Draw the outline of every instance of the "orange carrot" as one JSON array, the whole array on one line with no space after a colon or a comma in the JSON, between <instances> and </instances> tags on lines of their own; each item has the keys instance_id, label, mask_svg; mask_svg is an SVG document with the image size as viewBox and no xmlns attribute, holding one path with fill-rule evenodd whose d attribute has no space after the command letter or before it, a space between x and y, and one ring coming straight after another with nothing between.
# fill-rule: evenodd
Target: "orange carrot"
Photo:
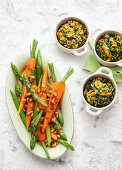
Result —
<instances>
[{"instance_id":1,"label":"orange carrot","mask_svg":"<svg viewBox=\"0 0 122 170\"><path fill-rule=\"evenodd\" d=\"M110 59L111 57L111 56L108 51L107 49L107 45L105 44L104 43L103 48L106 54Z\"/></svg>"},{"instance_id":2,"label":"orange carrot","mask_svg":"<svg viewBox=\"0 0 122 170\"><path fill-rule=\"evenodd\" d=\"M112 94L111 92L109 93L103 94L105 93L99 95L102 96L108 96Z\"/></svg>"},{"instance_id":3,"label":"orange carrot","mask_svg":"<svg viewBox=\"0 0 122 170\"><path fill-rule=\"evenodd\" d=\"M36 85L32 85L32 87L38 95L39 92L40 94L40 87L39 87Z\"/></svg>"},{"instance_id":4,"label":"orange carrot","mask_svg":"<svg viewBox=\"0 0 122 170\"><path fill-rule=\"evenodd\" d=\"M30 45L30 52L31 58L29 58L27 62L26 69L25 71L30 81L31 84L33 80L31 77L32 75L31 74L31 70L32 68L34 72L35 71L36 63L35 54L38 42L36 39L34 39L32 45L32 50Z\"/></svg>"},{"instance_id":5,"label":"orange carrot","mask_svg":"<svg viewBox=\"0 0 122 170\"><path fill-rule=\"evenodd\" d=\"M65 82L67 79L74 71L73 69L69 68L69 69L64 77L60 82L56 82L52 92L50 96L48 108L47 106L47 110L44 121L42 131L43 132L45 131L48 125L51 120L53 115L57 109L58 104L64 92L65 88Z\"/></svg>"},{"instance_id":6,"label":"orange carrot","mask_svg":"<svg viewBox=\"0 0 122 170\"><path fill-rule=\"evenodd\" d=\"M51 96L49 100L49 104L47 108L47 110L44 121L43 126L43 127L42 131L44 132L46 130L47 126L51 120L51 119L57 108L57 106L64 92L65 88L65 84L62 82L57 82L52 92Z\"/></svg>"},{"instance_id":7,"label":"orange carrot","mask_svg":"<svg viewBox=\"0 0 122 170\"><path fill-rule=\"evenodd\" d=\"M27 130L30 124L31 120L31 118L33 113L34 107L34 101L29 101L27 104L27 109L26 116L26 120Z\"/></svg>"},{"instance_id":8,"label":"orange carrot","mask_svg":"<svg viewBox=\"0 0 122 170\"><path fill-rule=\"evenodd\" d=\"M112 36L110 39L111 43L112 41L112 46L117 46L116 42L114 40Z\"/></svg>"},{"instance_id":9,"label":"orange carrot","mask_svg":"<svg viewBox=\"0 0 122 170\"><path fill-rule=\"evenodd\" d=\"M44 141L46 138L46 133L44 131L42 134L41 127L41 120L39 120L37 130L37 134L39 141Z\"/></svg>"},{"instance_id":10,"label":"orange carrot","mask_svg":"<svg viewBox=\"0 0 122 170\"><path fill-rule=\"evenodd\" d=\"M18 113L20 113L24 106L26 102L26 97L28 92L26 86L24 85L22 86L23 90L22 95L20 102L20 105L18 111Z\"/></svg>"},{"instance_id":11,"label":"orange carrot","mask_svg":"<svg viewBox=\"0 0 122 170\"><path fill-rule=\"evenodd\" d=\"M47 103L47 79L48 67L48 63L47 63L43 76L42 82L41 91L39 95L44 102ZM43 109L44 111L45 107L45 106L40 103L38 105L39 109Z\"/></svg>"},{"instance_id":12,"label":"orange carrot","mask_svg":"<svg viewBox=\"0 0 122 170\"><path fill-rule=\"evenodd\" d=\"M56 84L56 82L51 82L50 87L50 89L52 92Z\"/></svg>"},{"instance_id":13,"label":"orange carrot","mask_svg":"<svg viewBox=\"0 0 122 170\"><path fill-rule=\"evenodd\" d=\"M36 63L36 59L34 58L29 58L27 62L26 69L25 71L27 75L30 80L31 84L32 82L31 74L31 70L32 68L35 72Z\"/></svg>"}]
</instances>

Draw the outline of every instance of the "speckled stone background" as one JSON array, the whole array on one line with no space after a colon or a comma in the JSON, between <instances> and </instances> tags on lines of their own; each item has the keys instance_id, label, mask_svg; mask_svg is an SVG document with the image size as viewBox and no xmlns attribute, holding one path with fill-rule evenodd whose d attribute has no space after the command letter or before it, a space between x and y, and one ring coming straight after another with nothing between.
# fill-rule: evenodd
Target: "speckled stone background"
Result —
<instances>
[{"instance_id":1,"label":"speckled stone background","mask_svg":"<svg viewBox=\"0 0 122 170\"><path fill-rule=\"evenodd\" d=\"M87 114L81 98L81 85L84 78L89 75L82 70L83 63L85 62L87 55L81 58L63 53L56 45L54 37L54 31L58 16L60 12L78 13L80 17L84 16L88 20L89 26L91 32L100 27L105 28L122 29L122 0L76 0L25 0L0 0L0 170L53 170L118 170L122 170L122 84L118 84L118 88L119 92L117 101L112 108L108 110L101 116L95 118ZM29 52L29 46L33 39L33 38L37 38L39 42L39 47L41 50L43 56L45 56L53 62L63 76L69 66L74 66L75 72L66 84L69 90L74 110L74 137L72 143L75 148L75 152L68 151L59 159L51 161L52 160L43 160L35 156L29 151L26 148L20 140L12 124L8 111L5 98L5 87L7 72L12 60L19 55Z\"/></svg>"}]
</instances>

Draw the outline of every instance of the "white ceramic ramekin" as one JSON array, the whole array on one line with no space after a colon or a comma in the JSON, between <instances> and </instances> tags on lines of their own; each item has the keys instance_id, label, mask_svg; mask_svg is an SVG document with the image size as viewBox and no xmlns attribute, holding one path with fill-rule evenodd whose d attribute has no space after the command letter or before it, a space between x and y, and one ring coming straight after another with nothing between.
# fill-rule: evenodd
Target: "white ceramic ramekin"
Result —
<instances>
[{"instance_id":1,"label":"white ceramic ramekin","mask_svg":"<svg viewBox=\"0 0 122 170\"><path fill-rule=\"evenodd\" d=\"M55 36L56 42L59 48L65 52L67 53L71 53L77 56L82 56L86 54L88 48L89 34L89 30L87 24L81 19L76 17L68 16L68 14L65 18L64 16L63 19L62 19L59 21L58 21L55 32ZM79 48L75 49L69 49L60 44L57 38L57 34L56 36L58 28L65 22L69 20L72 20L70 19L76 20L82 23L86 26L87 30L87 34L88 34L87 40L84 45Z\"/></svg>"},{"instance_id":2,"label":"white ceramic ramekin","mask_svg":"<svg viewBox=\"0 0 122 170\"><path fill-rule=\"evenodd\" d=\"M93 32L95 33L92 33L93 43L93 48L96 58L100 64L101 63L103 65L111 67L112 66L118 66L122 67L122 59L116 62L107 62L103 60L97 55L96 48L96 44L99 39L102 35L107 33L112 34L117 34L122 36L122 34L120 32L113 30L107 30L103 31L100 29L98 29Z\"/></svg>"},{"instance_id":3,"label":"white ceramic ramekin","mask_svg":"<svg viewBox=\"0 0 122 170\"><path fill-rule=\"evenodd\" d=\"M116 83L115 83L112 72L109 68L105 67L102 67L98 69L95 73L91 75L83 82L82 87L82 94L83 100L85 104L87 112L91 115L96 116L100 115L103 111L112 106L113 104L116 100L118 92ZM100 108L92 106L87 102L83 94L83 92L85 85L88 81L89 79L94 77L98 77L98 76L109 79L112 83L115 89L115 94L113 99L111 103L108 105L104 107ZM108 73L108 74L102 72L104 71Z\"/></svg>"}]
</instances>

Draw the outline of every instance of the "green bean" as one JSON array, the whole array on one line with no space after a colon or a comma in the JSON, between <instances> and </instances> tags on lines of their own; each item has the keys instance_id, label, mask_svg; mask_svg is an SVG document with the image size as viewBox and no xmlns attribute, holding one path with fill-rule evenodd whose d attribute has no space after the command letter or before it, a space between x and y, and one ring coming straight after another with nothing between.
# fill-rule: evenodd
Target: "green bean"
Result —
<instances>
[{"instance_id":1,"label":"green bean","mask_svg":"<svg viewBox=\"0 0 122 170\"><path fill-rule=\"evenodd\" d=\"M61 139L67 140L67 137L63 130L62 130L58 121L54 115L55 121L54 128L57 130L59 130L59 134Z\"/></svg>"},{"instance_id":2,"label":"green bean","mask_svg":"<svg viewBox=\"0 0 122 170\"><path fill-rule=\"evenodd\" d=\"M34 149L36 143L37 137L37 125L40 119L43 112L43 110L41 110L39 114L37 112L34 117L34 113L33 116L33 121L31 122L32 130L30 142L30 149ZM34 109L35 110L36 109L37 111L37 104L39 103L35 102Z\"/></svg>"},{"instance_id":3,"label":"green bean","mask_svg":"<svg viewBox=\"0 0 122 170\"><path fill-rule=\"evenodd\" d=\"M30 149L33 150L35 146L37 138L37 132L35 135L31 134L30 145Z\"/></svg>"},{"instance_id":4,"label":"green bean","mask_svg":"<svg viewBox=\"0 0 122 170\"><path fill-rule=\"evenodd\" d=\"M16 85L15 88L15 92L17 96L21 97L22 95L23 89L20 85Z\"/></svg>"},{"instance_id":5,"label":"green bean","mask_svg":"<svg viewBox=\"0 0 122 170\"><path fill-rule=\"evenodd\" d=\"M12 63L11 62L11 67L15 75L19 81L23 84L23 79L16 66Z\"/></svg>"},{"instance_id":6,"label":"green bean","mask_svg":"<svg viewBox=\"0 0 122 170\"><path fill-rule=\"evenodd\" d=\"M61 128L59 131L60 138L66 140L67 142L67 137L65 133Z\"/></svg>"},{"instance_id":7,"label":"green bean","mask_svg":"<svg viewBox=\"0 0 122 170\"><path fill-rule=\"evenodd\" d=\"M38 100L37 101L45 106L47 106L47 104L40 98L32 87L30 83L26 74L26 73L23 74L23 78L24 84L25 84L27 89L29 93L31 93L34 100Z\"/></svg>"},{"instance_id":8,"label":"green bean","mask_svg":"<svg viewBox=\"0 0 122 170\"><path fill-rule=\"evenodd\" d=\"M36 85L36 70L35 69L35 74L33 68L30 68L31 72L31 75L34 76L35 76L35 79L33 80L33 84Z\"/></svg>"},{"instance_id":9,"label":"green bean","mask_svg":"<svg viewBox=\"0 0 122 170\"><path fill-rule=\"evenodd\" d=\"M35 38L33 41L32 48L32 50L30 45L30 50L31 58L35 58L35 54L38 42Z\"/></svg>"},{"instance_id":10,"label":"green bean","mask_svg":"<svg viewBox=\"0 0 122 170\"><path fill-rule=\"evenodd\" d=\"M38 105L38 101L36 99L34 106L33 119L38 115L37 109Z\"/></svg>"},{"instance_id":11,"label":"green bean","mask_svg":"<svg viewBox=\"0 0 122 170\"><path fill-rule=\"evenodd\" d=\"M40 50L38 50L37 56L36 69L36 74L37 84L38 84L41 77L42 61L42 58Z\"/></svg>"},{"instance_id":12,"label":"green bean","mask_svg":"<svg viewBox=\"0 0 122 170\"><path fill-rule=\"evenodd\" d=\"M58 113L58 118L57 118L61 125L63 126L64 122L63 114L62 113L60 109L57 109Z\"/></svg>"},{"instance_id":13,"label":"green bean","mask_svg":"<svg viewBox=\"0 0 122 170\"><path fill-rule=\"evenodd\" d=\"M19 105L20 105L19 101L16 95L10 90L10 92L12 97L17 110L19 109ZM21 110L20 114L19 114L23 123L27 129L26 122L26 116L23 110ZM28 129L28 131L31 131L31 126L29 126Z\"/></svg>"},{"instance_id":14,"label":"green bean","mask_svg":"<svg viewBox=\"0 0 122 170\"><path fill-rule=\"evenodd\" d=\"M47 149L44 141L41 141L41 144L44 150L47 157L48 158L50 158L50 156Z\"/></svg>"},{"instance_id":15,"label":"green bean","mask_svg":"<svg viewBox=\"0 0 122 170\"><path fill-rule=\"evenodd\" d=\"M52 79L53 82L56 82L56 77L54 69L53 63L49 63L48 65L49 67Z\"/></svg>"},{"instance_id":16,"label":"green bean","mask_svg":"<svg viewBox=\"0 0 122 170\"><path fill-rule=\"evenodd\" d=\"M58 139L58 142L65 146L67 148L71 150L72 151L74 151L74 147L64 140L62 139Z\"/></svg>"},{"instance_id":17,"label":"green bean","mask_svg":"<svg viewBox=\"0 0 122 170\"><path fill-rule=\"evenodd\" d=\"M42 109L39 114L35 117L31 123L35 126L37 126L38 123L42 115L43 111Z\"/></svg>"},{"instance_id":18,"label":"green bean","mask_svg":"<svg viewBox=\"0 0 122 170\"><path fill-rule=\"evenodd\" d=\"M51 140L51 134L50 125L49 123L46 129L46 133L48 146L50 146Z\"/></svg>"}]
</instances>

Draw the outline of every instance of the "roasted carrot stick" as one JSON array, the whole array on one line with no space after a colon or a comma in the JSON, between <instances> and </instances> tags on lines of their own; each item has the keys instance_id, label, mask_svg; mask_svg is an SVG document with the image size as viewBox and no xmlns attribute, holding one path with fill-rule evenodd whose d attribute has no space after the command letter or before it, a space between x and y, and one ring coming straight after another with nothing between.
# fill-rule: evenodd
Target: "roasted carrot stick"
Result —
<instances>
[{"instance_id":1,"label":"roasted carrot stick","mask_svg":"<svg viewBox=\"0 0 122 170\"><path fill-rule=\"evenodd\" d=\"M30 80L31 84L32 82L31 74L31 70L32 68L35 72L36 63L36 59L34 58L29 58L27 62L26 69L25 71Z\"/></svg>"},{"instance_id":2,"label":"roasted carrot stick","mask_svg":"<svg viewBox=\"0 0 122 170\"><path fill-rule=\"evenodd\" d=\"M30 124L31 120L31 118L33 113L34 107L34 101L29 101L27 104L27 109L26 116L26 120L27 130Z\"/></svg>"},{"instance_id":3,"label":"roasted carrot stick","mask_svg":"<svg viewBox=\"0 0 122 170\"><path fill-rule=\"evenodd\" d=\"M22 86L23 90L22 95L20 102L20 105L18 111L18 113L20 113L24 106L26 101L26 97L28 92L26 86L24 85Z\"/></svg>"},{"instance_id":4,"label":"roasted carrot stick","mask_svg":"<svg viewBox=\"0 0 122 170\"><path fill-rule=\"evenodd\" d=\"M32 87L38 95L39 92L40 94L40 88L36 85L32 85Z\"/></svg>"},{"instance_id":5,"label":"roasted carrot stick","mask_svg":"<svg viewBox=\"0 0 122 170\"><path fill-rule=\"evenodd\" d=\"M65 82L70 75L74 72L73 68L71 69L70 67L69 69L64 77L61 81L56 83L52 92L49 100L49 104L47 108L47 110L44 121L42 131L43 132L46 130L47 126L51 120L53 115L57 109L58 104L64 92L65 88Z\"/></svg>"},{"instance_id":6,"label":"roasted carrot stick","mask_svg":"<svg viewBox=\"0 0 122 170\"><path fill-rule=\"evenodd\" d=\"M33 69L35 71L36 64L35 53L38 41L34 39L33 42L32 47L32 51L30 46L31 59L30 57L27 62L26 69L25 71L30 80L31 84L32 82L31 73L31 69Z\"/></svg>"},{"instance_id":7,"label":"roasted carrot stick","mask_svg":"<svg viewBox=\"0 0 122 170\"><path fill-rule=\"evenodd\" d=\"M47 80L48 66L48 62L47 64L43 75L42 82L41 90L39 95L42 100L46 103L47 103ZM45 107L45 106L40 103L38 105L39 109L43 109L44 111Z\"/></svg>"},{"instance_id":8,"label":"roasted carrot stick","mask_svg":"<svg viewBox=\"0 0 122 170\"><path fill-rule=\"evenodd\" d=\"M46 138L46 133L44 132L42 133L41 127L42 123L41 125L41 120L39 120L38 124L37 133L39 141L44 141Z\"/></svg>"}]
</instances>

